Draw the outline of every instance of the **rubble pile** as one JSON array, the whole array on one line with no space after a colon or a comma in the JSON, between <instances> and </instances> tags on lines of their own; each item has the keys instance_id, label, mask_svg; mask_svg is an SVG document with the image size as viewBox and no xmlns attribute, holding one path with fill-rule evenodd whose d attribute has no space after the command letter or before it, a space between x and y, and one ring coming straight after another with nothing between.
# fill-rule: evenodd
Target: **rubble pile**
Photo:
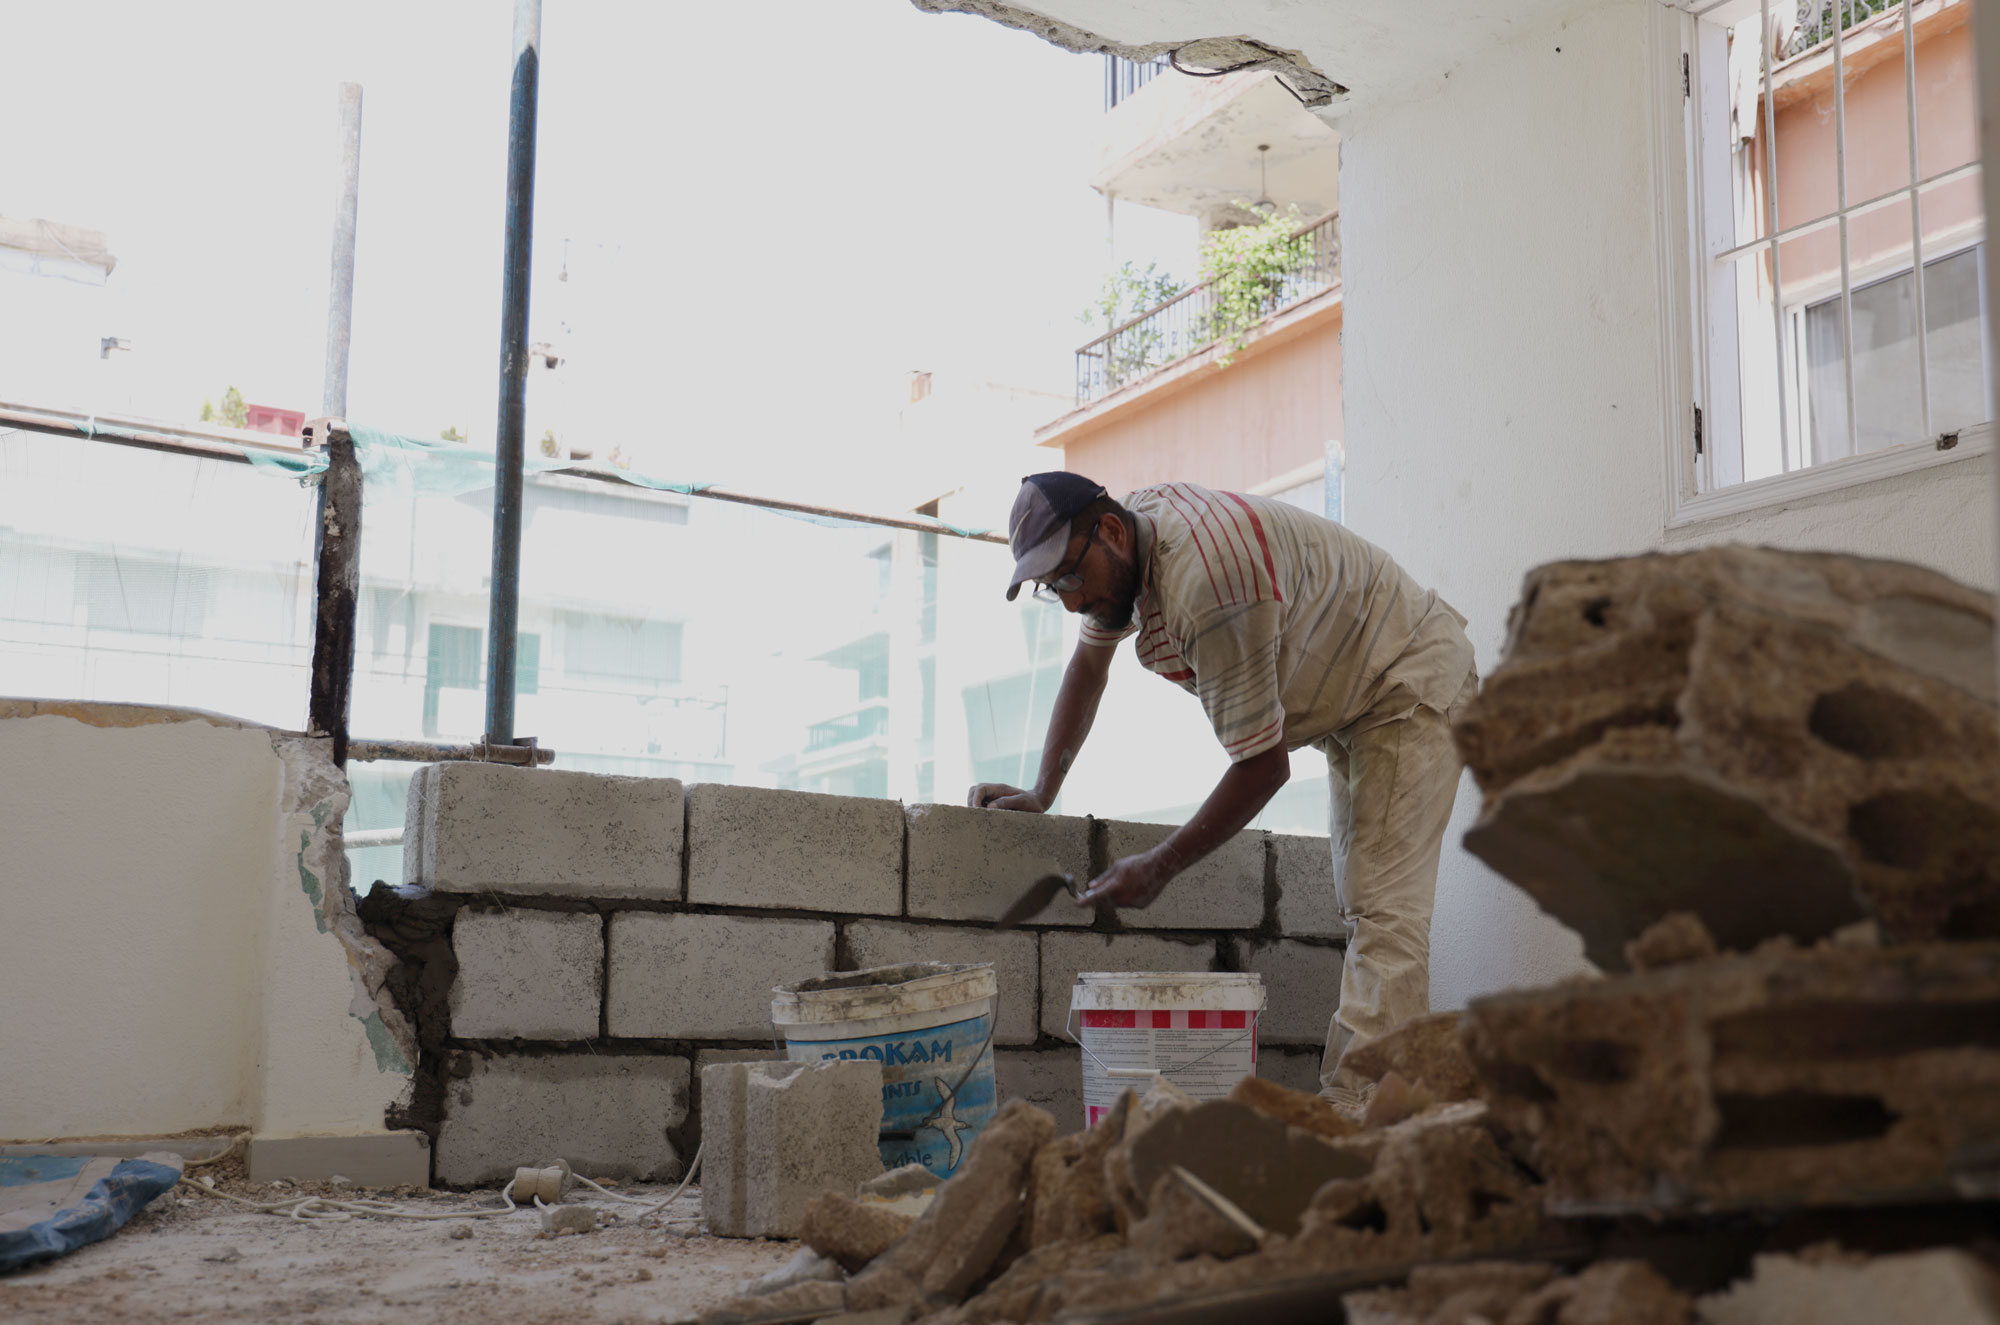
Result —
<instances>
[{"instance_id":1,"label":"rubble pile","mask_svg":"<svg viewBox=\"0 0 2000 1325\"><path fill-rule=\"evenodd\" d=\"M1226 1100L1194 1101L1165 1081L1126 1097L1090 1131L1057 1138L1049 1115L1010 1101L926 1208L887 1212L867 1194L821 1196L808 1212L799 1277L710 1311L710 1325L843 1320L846 1325L1344 1319L1356 1325L1740 1325L1907 1320L2000 1324L2000 717L1996 718L1992 605L1985 596L1909 565L1728 547L1683 555L1549 566L1530 575L1504 658L1457 732L1486 800L1468 844L1576 931L1606 976L1480 998L1465 1011L1422 1018L1355 1051L1346 1062L1376 1086L1361 1116L1251 1077Z\"/></svg>"}]
</instances>

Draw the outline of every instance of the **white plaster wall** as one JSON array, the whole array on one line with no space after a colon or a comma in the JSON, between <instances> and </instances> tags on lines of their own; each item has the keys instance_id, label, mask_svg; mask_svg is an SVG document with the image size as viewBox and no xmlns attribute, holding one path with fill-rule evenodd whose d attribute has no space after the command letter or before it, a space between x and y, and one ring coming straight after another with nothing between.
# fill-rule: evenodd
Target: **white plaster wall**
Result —
<instances>
[{"instance_id":1,"label":"white plaster wall","mask_svg":"<svg viewBox=\"0 0 2000 1325\"><path fill-rule=\"evenodd\" d=\"M1345 365L1348 518L1467 614L1483 671L1494 664L1522 575L1537 563L1731 539L1909 558L1983 585L1993 583L1991 463L1975 459L1667 535L1659 419L1679 402L1663 398L1658 366L1661 293L1656 289L1647 53L1655 0L1611 0L1471 60L1400 98L1374 100L1343 121L1342 182L1346 296ZM1433 935L1433 1003L1448 1008L1494 988L1546 982L1584 968L1575 937L1456 845L1478 806L1468 777L1445 849Z\"/></svg>"},{"instance_id":2,"label":"white plaster wall","mask_svg":"<svg viewBox=\"0 0 2000 1325\"><path fill-rule=\"evenodd\" d=\"M140 720L128 709L109 726L51 714L0 717L0 899L0 1140L158 1134L227 1124L267 1134L379 1132L385 1107L407 1086L408 1076L378 1062L363 1022L349 1015L355 996L344 951L333 934L322 933L299 874L300 831L311 828L311 812L285 813L288 768L264 728L219 725L168 710Z\"/></svg>"}]
</instances>

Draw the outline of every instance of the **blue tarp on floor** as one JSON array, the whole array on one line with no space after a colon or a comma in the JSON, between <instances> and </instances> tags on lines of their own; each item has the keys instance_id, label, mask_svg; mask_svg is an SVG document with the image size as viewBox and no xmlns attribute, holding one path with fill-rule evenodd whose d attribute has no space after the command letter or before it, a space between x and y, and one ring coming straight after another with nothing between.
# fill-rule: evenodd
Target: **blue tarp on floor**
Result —
<instances>
[{"instance_id":1,"label":"blue tarp on floor","mask_svg":"<svg viewBox=\"0 0 2000 1325\"><path fill-rule=\"evenodd\" d=\"M117 1160L109 1157L36 1155L0 1157L0 1274L60 1256L111 1235L149 1202L174 1187L181 1175L177 1156L167 1157L177 1162L160 1162L147 1158Z\"/></svg>"}]
</instances>

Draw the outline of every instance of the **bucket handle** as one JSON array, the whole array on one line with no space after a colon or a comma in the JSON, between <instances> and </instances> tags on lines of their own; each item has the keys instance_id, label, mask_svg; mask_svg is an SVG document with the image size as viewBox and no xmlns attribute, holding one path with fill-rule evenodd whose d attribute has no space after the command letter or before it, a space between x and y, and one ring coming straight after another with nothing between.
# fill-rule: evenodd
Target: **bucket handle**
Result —
<instances>
[{"instance_id":1,"label":"bucket handle","mask_svg":"<svg viewBox=\"0 0 2000 1325\"><path fill-rule=\"evenodd\" d=\"M1072 1022L1079 1016L1078 1011L1073 1004L1064 1024L1064 1032L1111 1080L1169 1076L1174 1073L1183 1072L1212 1056L1236 1045L1255 1034L1254 1022L1243 1034L1217 1045L1193 1059L1176 1067L1148 1069L1111 1068L1095 1055L1072 1028Z\"/></svg>"}]
</instances>

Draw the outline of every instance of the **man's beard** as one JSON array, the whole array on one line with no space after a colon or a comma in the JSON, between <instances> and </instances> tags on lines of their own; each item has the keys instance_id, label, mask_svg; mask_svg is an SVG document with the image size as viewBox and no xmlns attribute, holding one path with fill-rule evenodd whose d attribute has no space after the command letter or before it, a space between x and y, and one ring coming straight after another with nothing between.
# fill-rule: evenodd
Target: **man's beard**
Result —
<instances>
[{"instance_id":1,"label":"man's beard","mask_svg":"<svg viewBox=\"0 0 2000 1325\"><path fill-rule=\"evenodd\" d=\"M1140 577L1136 558L1125 558L1107 546L1103 550L1117 568L1117 578L1112 595L1112 604L1104 613L1092 615L1090 619L1095 626L1104 631L1119 631L1125 629L1131 622L1135 609Z\"/></svg>"}]
</instances>

